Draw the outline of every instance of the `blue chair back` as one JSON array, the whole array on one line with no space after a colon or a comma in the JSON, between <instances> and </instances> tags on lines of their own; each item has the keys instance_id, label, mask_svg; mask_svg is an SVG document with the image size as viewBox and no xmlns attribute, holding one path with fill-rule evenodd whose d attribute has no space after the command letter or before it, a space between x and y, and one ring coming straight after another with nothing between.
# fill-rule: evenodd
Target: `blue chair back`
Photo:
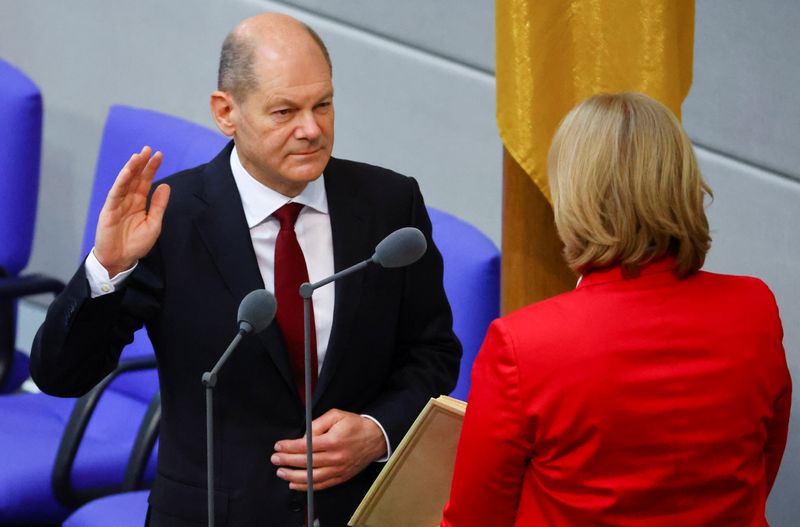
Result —
<instances>
[{"instance_id":1,"label":"blue chair back","mask_svg":"<svg viewBox=\"0 0 800 527\"><path fill-rule=\"evenodd\" d=\"M0 266L8 275L17 275L27 264L31 253L37 204L42 136L42 99L39 89L25 74L0 58Z\"/></svg>"},{"instance_id":2,"label":"blue chair back","mask_svg":"<svg viewBox=\"0 0 800 527\"><path fill-rule=\"evenodd\" d=\"M447 213L428 207L433 229L433 239L442 254L444 263L444 287L453 312L454 330L463 345L463 353L457 386L450 395L466 401L469 390L471 367L482 343L489 324L499 316L500 290L500 253L492 241L474 226Z\"/></svg>"},{"instance_id":3,"label":"blue chair back","mask_svg":"<svg viewBox=\"0 0 800 527\"><path fill-rule=\"evenodd\" d=\"M54 524L64 519L70 511L54 496L52 475L60 442L75 405L74 400L39 394L24 393L0 398L0 525ZM156 112L115 105L110 110L102 140L82 250L86 253L92 248L97 218L107 193L120 169L132 154L146 144L164 152L164 162L159 172L161 176L209 161L227 141L224 137L198 125ZM153 371L123 374L103 393L84 434L70 474L71 485L78 491L120 485L140 420L157 388L157 377ZM151 357L152 349L144 331L139 331L132 345L123 352L124 359ZM151 480L154 465L152 457L146 479Z\"/></svg>"},{"instance_id":4,"label":"blue chair back","mask_svg":"<svg viewBox=\"0 0 800 527\"><path fill-rule=\"evenodd\" d=\"M148 145L155 151L159 150L164 153L163 161L157 174L156 179L208 162L218 153L228 141L226 137L203 126L172 116L155 111L114 104L110 109L104 130L97 162L82 246L82 254L86 256L93 247L97 221L107 194L121 169L133 153L140 151L143 146ZM156 380L155 375L145 372L128 374L121 377L109 388L126 394L147 403L156 391ZM123 360L152 357L153 351L145 330L143 329L135 333L134 341L123 351Z\"/></svg>"},{"instance_id":5,"label":"blue chair back","mask_svg":"<svg viewBox=\"0 0 800 527\"><path fill-rule=\"evenodd\" d=\"M0 276L16 277L28 263L32 248L39 182L42 135L42 99L38 87L20 70L0 59ZM5 298L0 300L0 394L15 392L28 376L28 355L15 350L16 311L17 300Z\"/></svg>"}]
</instances>

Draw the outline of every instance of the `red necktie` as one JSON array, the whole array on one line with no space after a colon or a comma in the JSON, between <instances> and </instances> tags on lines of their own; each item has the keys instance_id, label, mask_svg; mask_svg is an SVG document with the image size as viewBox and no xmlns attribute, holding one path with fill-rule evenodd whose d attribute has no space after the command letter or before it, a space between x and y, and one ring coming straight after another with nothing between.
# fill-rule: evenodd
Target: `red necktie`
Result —
<instances>
[{"instance_id":1,"label":"red necktie","mask_svg":"<svg viewBox=\"0 0 800 527\"><path fill-rule=\"evenodd\" d=\"M299 214L304 205L297 203L288 203L272 214L280 223L280 229L276 238L274 268L275 294L278 307L276 315L277 322L286 343L294 382L301 399L305 403L304 376L304 332L303 301L299 294L299 288L302 283L309 281L307 268L303 253L297 239L294 227ZM316 383L318 366L315 326L312 306L310 313L310 336L312 392Z\"/></svg>"}]
</instances>

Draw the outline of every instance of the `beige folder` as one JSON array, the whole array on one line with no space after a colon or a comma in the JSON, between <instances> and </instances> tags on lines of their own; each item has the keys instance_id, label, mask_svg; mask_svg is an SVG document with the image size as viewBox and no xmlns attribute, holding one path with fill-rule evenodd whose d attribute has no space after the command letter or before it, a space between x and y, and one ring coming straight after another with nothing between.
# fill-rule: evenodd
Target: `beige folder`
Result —
<instances>
[{"instance_id":1,"label":"beige folder","mask_svg":"<svg viewBox=\"0 0 800 527\"><path fill-rule=\"evenodd\" d=\"M465 402L445 396L441 396L429 401L380 473L350 520L349 525L353 527L437 527L442 519L442 510L448 500L456 452L466 406Z\"/></svg>"}]
</instances>

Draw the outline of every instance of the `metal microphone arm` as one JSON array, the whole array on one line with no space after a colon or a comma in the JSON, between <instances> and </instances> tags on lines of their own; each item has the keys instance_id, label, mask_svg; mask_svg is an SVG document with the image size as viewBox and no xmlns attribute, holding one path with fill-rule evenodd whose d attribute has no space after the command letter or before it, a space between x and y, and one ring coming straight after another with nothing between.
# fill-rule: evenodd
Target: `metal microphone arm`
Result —
<instances>
[{"instance_id":1,"label":"metal microphone arm","mask_svg":"<svg viewBox=\"0 0 800 527\"><path fill-rule=\"evenodd\" d=\"M371 263L375 263L382 267L389 268L403 267L416 261L425 253L427 246L426 240L421 231L412 227L406 227L395 231L382 240L376 247L373 256L315 283L303 283L299 289L299 294L303 298L304 316L304 362L306 433L307 491L307 527L314 525L312 415L312 410L310 328L310 320L311 298L315 290L336 280L363 269Z\"/></svg>"},{"instance_id":2,"label":"metal microphone arm","mask_svg":"<svg viewBox=\"0 0 800 527\"><path fill-rule=\"evenodd\" d=\"M307 526L314 526L314 500L313 477L313 454L312 431L312 391L311 354L310 344L311 340L310 329L310 320L311 298L315 290L338 279L367 267L374 260L370 258L314 283L302 283L299 289L300 295L303 299L304 327L304 360L305 408L306 444L307 452L306 456L307 466Z\"/></svg>"},{"instance_id":3,"label":"metal microphone arm","mask_svg":"<svg viewBox=\"0 0 800 527\"><path fill-rule=\"evenodd\" d=\"M219 371L243 337L246 334L252 329L248 323L246 328L243 322L241 327L228 347L214 366L211 371L203 373L202 378L202 382L205 388L206 398L206 425L207 447L207 488L208 498L207 502L208 510L208 527L215 527L214 486L213 441L213 391L217 381L217 376Z\"/></svg>"}]
</instances>

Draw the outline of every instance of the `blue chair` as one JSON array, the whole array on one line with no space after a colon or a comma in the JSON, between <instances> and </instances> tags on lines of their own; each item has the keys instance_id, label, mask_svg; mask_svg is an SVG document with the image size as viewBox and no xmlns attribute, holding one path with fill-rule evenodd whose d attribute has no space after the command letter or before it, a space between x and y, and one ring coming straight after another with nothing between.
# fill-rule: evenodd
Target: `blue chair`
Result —
<instances>
[{"instance_id":1,"label":"blue chair","mask_svg":"<svg viewBox=\"0 0 800 527\"><path fill-rule=\"evenodd\" d=\"M500 296L500 253L492 241L474 226L447 213L428 207L433 229L433 239L442 254L444 265L444 287L453 312L453 327L463 346L463 350L457 386L450 395L465 401L469 392L471 368L490 323L499 316Z\"/></svg>"},{"instance_id":2,"label":"blue chair","mask_svg":"<svg viewBox=\"0 0 800 527\"><path fill-rule=\"evenodd\" d=\"M139 430L129 462L122 488L122 492L93 500L78 509L63 523L63 527L103 527L111 525L118 527L141 527L146 522L148 490L134 490L140 488L147 468L147 461L154 447L160 419L160 397L156 396L153 400Z\"/></svg>"},{"instance_id":3,"label":"blue chair","mask_svg":"<svg viewBox=\"0 0 800 527\"><path fill-rule=\"evenodd\" d=\"M63 523L63 527L104 527L108 526L121 527L143 527L146 518L149 490L127 492L104 497L95 500L78 509Z\"/></svg>"},{"instance_id":4,"label":"blue chair","mask_svg":"<svg viewBox=\"0 0 800 527\"><path fill-rule=\"evenodd\" d=\"M142 456L131 449L140 427L146 427L151 402L158 389L152 349L143 329L125 350L119 368L85 396L77 400L52 397L42 394L20 394L0 397L0 491L0 525L62 522L71 511L85 502L129 485L130 468L126 469L132 457ZM227 141L224 137L205 128L161 113L122 106L112 106L107 119L99 154L82 249L86 255L92 247L97 218L107 193L119 171L131 154L147 144L165 153L160 176L209 161ZM148 456L148 471L152 475L154 468L153 456Z\"/></svg>"},{"instance_id":5,"label":"blue chair","mask_svg":"<svg viewBox=\"0 0 800 527\"><path fill-rule=\"evenodd\" d=\"M24 73L0 59L0 393L9 393L17 390L28 376L28 354L15 350L16 300L23 296L47 292L59 292L63 286L60 282L39 276L19 276L28 263L32 247L38 192L42 134L42 98L38 88Z\"/></svg>"}]
</instances>

